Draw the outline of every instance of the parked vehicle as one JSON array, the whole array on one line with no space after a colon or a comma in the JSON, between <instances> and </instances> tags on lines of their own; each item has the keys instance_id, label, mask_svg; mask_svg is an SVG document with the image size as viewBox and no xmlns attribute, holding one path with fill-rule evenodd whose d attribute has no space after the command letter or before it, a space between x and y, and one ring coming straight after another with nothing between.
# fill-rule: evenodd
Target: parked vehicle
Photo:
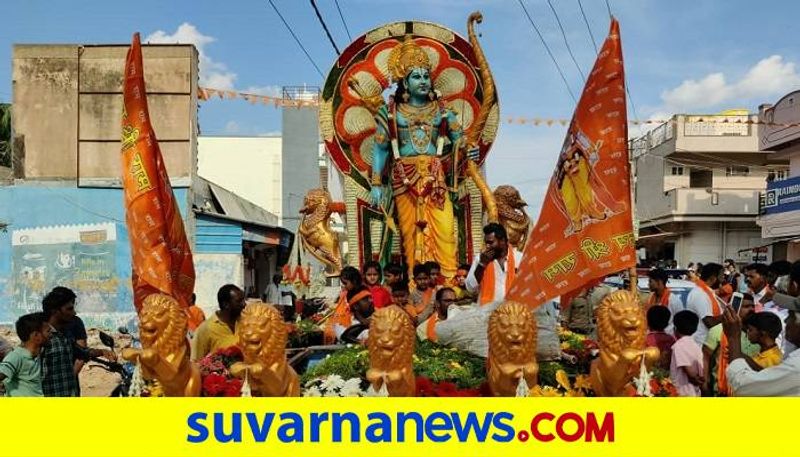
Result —
<instances>
[{"instance_id":1,"label":"parked vehicle","mask_svg":"<svg viewBox=\"0 0 800 457\"><path fill-rule=\"evenodd\" d=\"M667 287L671 290L672 294L678 296L685 310L686 307L688 295L693 288L697 287L693 282L682 279L668 279ZM620 289L625 288L627 280L619 276L611 276L604 279L604 284ZM648 277L639 275L637 287L641 293L650 293Z\"/></svg>"},{"instance_id":2,"label":"parked vehicle","mask_svg":"<svg viewBox=\"0 0 800 457\"><path fill-rule=\"evenodd\" d=\"M94 357L90 360L94 363L89 367L98 367L112 373L116 373L121 377L118 385L114 389L109 396L112 397L128 397L135 366L129 362L121 363ZM115 339L110 335L100 330L99 337L102 343L111 350L116 352L117 346ZM130 340L127 347L140 347L139 339L134 335L130 333L126 327L119 327L118 333L129 336Z\"/></svg>"}]
</instances>

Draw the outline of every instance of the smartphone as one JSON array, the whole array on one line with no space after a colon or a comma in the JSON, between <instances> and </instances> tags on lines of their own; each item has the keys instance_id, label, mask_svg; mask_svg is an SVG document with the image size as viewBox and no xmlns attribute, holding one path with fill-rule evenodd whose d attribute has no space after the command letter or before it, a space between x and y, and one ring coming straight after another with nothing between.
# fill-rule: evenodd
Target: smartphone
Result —
<instances>
[{"instance_id":1,"label":"smartphone","mask_svg":"<svg viewBox=\"0 0 800 457\"><path fill-rule=\"evenodd\" d=\"M739 292L734 292L732 295L731 301L731 305L736 312L738 313L739 310L743 301L743 294Z\"/></svg>"}]
</instances>

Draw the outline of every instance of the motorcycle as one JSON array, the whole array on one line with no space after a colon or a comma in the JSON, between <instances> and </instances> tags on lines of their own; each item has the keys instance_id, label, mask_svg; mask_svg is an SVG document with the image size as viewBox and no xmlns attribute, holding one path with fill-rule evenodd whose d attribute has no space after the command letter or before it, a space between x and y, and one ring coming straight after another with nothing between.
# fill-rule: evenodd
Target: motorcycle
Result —
<instances>
[{"instance_id":1,"label":"motorcycle","mask_svg":"<svg viewBox=\"0 0 800 457\"><path fill-rule=\"evenodd\" d=\"M95 363L89 367L98 367L112 373L118 374L120 378L119 384L114 389L109 396L112 397L128 397L135 366L129 362L120 363L99 358L94 357L90 360ZM110 335L100 330L99 337L102 343L111 350L116 352L117 345L115 339ZM117 332L130 337L130 342L128 346L133 346L135 347L139 345L138 338L131 334L126 327L120 327Z\"/></svg>"}]
</instances>

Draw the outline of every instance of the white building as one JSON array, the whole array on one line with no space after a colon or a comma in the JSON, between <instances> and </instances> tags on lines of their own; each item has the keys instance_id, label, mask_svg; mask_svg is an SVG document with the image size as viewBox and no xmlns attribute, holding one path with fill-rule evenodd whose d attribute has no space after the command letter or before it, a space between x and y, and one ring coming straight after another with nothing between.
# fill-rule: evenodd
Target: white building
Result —
<instances>
[{"instance_id":1,"label":"white building","mask_svg":"<svg viewBox=\"0 0 800 457\"><path fill-rule=\"evenodd\" d=\"M800 259L800 90L786 94L774 105L764 105L760 107L759 118L765 123L761 131L760 149L773 151L773 156L789 161L790 166L789 173L776 174L769 177L758 223L762 229L762 236L772 244L774 250L784 255L775 258L792 261Z\"/></svg>"},{"instance_id":2,"label":"white building","mask_svg":"<svg viewBox=\"0 0 800 457\"><path fill-rule=\"evenodd\" d=\"M198 175L203 178L220 186L253 203L277 216L280 226L282 215L282 159L281 154L282 140L280 136L266 137L200 136L198 140Z\"/></svg>"},{"instance_id":3,"label":"white building","mask_svg":"<svg viewBox=\"0 0 800 457\"><path fill-rule=\"evenodd\" d=\"M785 173L788 168L785 160L774 160L769 151L759 151L759 124L750 123L758 118L741 111L731 111L718 115L674 115L671 120L632 142L632 154L636 174L635 189L636 216L639 228L639 245L645 249L648 260L675 260L684 268L691 262L719 262L730 257L741 264L754 261L768 262L772 260L771 248L761 237L761 231L756 224L760 194L765 188L768 174Z\"/></svg>"}]
</instances>

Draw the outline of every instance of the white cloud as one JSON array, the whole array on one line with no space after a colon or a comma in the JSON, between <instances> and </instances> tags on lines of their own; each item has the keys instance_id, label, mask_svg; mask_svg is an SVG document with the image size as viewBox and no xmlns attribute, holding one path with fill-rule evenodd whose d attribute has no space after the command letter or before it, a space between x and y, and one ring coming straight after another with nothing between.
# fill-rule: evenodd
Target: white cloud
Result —
<instances>
[{"instance_id":1,"label":"white cloud","mask_svg":"<svg viewBox=\"0 0 800 457\"><path fill-rule=\"evenodd\" d=\"M172 34L159 30L146 37L144 41L151 43L171 43L194 44L198 51L199 55L199 75L201 85L217 89L230 90L234 89L235 83L237 77L236 73L230 71L224 63L215 61L208 56L205 49L208 44L212 43L217 40L213 37L202 34L195 26L189 23L183 23L178 27L176 31Z\"/></svg>"},{"instance_id":2,"label":"white cloud","mask_svg":"<svg viewBox=\"0 0 800 457\"><path fill-rule=\"evenodd\" d=\"M784 94L800 86L800 74L797 70L795 62L786 62L781 55L774 55L763 59L747 70L743 77L737 81L729 82L724 74L719 72L710 74L698 80L685 80L675 88L662 92L661 97L664 105L656 111L672 113L688 112L719 107L724 104L739 104L756 100L763 101L769 101L763 99Z\"/></svg>"},{"instance_id":3,"label":"white cloud","mask_svg":"<svg viewBox=\"0 0 800 457\"><path fill-rule=\"evenodd\" d=\"M261 95L275 97L281 97L283 89L281 86L273 85L268 86L251 86L244 90L244 93Z\"/></svg>"},{"instance_id":4,"label":"white cloud","mask_svg":"<svg viewBox=\"0 0 800 457\"><path fill-rule=\"evenodd\" d=\"M240 129L240 127L238 123L234 121L230 120L232 121L227 122L225 126L225 133L228 134L234 134L239 133Z\"/></svg>"}]
</instances>

